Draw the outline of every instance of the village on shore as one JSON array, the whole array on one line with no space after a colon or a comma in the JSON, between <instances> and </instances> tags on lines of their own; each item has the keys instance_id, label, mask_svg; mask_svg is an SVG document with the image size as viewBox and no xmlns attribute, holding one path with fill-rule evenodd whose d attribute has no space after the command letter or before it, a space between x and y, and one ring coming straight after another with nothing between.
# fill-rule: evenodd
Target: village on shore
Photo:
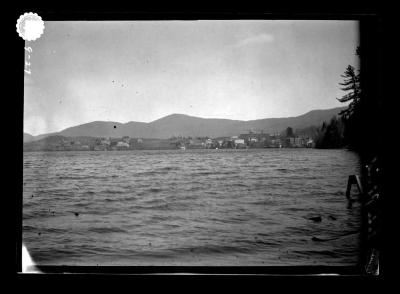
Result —
<instances>
[{"instance_id":1,"label":"village on shore","mask_svg":"<svg viewBox=\"0 0 400 294\"><path fill-rule=\"evenodd\" d=\"M102 151L121 150L184 149L237 149L260 148L314 148L315 144L312 138L305 136L290 134L283 134L279 133L269 134L261 132L255 132L249 131L248 133L233 136L212 138L208 137L174 136L168 139L133 138L126 136L119 138L89 137L76 137L52 136L39 141L43 142L30 142L24 144L24 151Z\"/></svg>"}]
</instances>

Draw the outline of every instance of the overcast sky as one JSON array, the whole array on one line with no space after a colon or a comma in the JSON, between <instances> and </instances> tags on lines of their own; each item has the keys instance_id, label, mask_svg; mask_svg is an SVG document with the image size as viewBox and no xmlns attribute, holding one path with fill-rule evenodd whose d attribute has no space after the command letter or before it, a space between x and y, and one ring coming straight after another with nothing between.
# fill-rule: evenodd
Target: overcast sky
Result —
<instances>
[{"instance_id":1,"label":"overcast sky","mask_svg":"<svg viewBox=\"0 0 400 294\"><path fill-rule=\"evenodd\" d=\"M344 106L334 98L343 96L338 84L347 65L358 66L355 50L358 44L358 23L351 21L251 21L237 20L233 21L187 21L131 22L123 21L113 22L85 21L63 22L59 21L45 22L45 33L35 41L25 43L33 49L30 54L31 74L25 74L24 105L24 131L33 135L58 131L71 126L98 120L124 122L135 121L149 122L173 113L179 113L207 118L221 118L249 120L273 117L297 116L314 109L323 109Z\"/></svg>"}]
</instances>

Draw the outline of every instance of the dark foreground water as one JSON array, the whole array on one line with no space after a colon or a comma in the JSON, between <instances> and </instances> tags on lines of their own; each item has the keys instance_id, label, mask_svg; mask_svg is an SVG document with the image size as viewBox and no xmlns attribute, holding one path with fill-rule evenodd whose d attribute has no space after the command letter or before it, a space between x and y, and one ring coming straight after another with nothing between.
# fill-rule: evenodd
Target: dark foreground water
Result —
<instances>
[{"instance_id":1,"label":"dark foreground water","mask_svg":"<svg viewBox=\"0 0 400 294\"><path fill-rule=\"evenodd\" d=\"M345 193L348 175L358 173L359 165L357 155L345 150L288 149L252 149L248 150L188 150L77 152L24 152L23 205L23 241L35 263L50 265L235 265L355 265L359 259L360 206L356 203L351 209L347 208ZM320 215L322 219L319 223L308 218Z\"/></svg>"}]
</instances>

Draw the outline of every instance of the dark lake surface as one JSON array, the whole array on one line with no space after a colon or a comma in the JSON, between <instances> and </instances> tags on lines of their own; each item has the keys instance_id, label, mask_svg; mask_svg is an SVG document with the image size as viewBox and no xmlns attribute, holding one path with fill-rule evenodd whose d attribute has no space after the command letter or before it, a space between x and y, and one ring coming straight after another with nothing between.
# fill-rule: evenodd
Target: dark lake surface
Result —
<instances>
[{"instance_id":1,"label":"dark lake surface","mask_svg":"<svg viewBox=\"0 0 400 294\"><path fill-rule=\"evenodd\" d=\"M345 192L348 176L359 173L359 161L356 154L345 150L298 149L200 150L44 152L25 152L23 174L23 241L35 263L45 265L194 265L252 266L257 265L357 265L360 253L360 205L356 202L351 209L347 207ZM321 215L321 222L308 219Z\"/></svg>"}]
</instances>

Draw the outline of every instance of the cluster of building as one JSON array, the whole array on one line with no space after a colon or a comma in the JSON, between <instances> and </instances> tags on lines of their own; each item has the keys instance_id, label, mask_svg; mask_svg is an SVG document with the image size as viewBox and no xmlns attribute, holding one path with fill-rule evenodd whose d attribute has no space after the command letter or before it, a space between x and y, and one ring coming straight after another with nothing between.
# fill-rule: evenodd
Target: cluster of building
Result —
<instances>
[{"instance_id":1,"label":"cluster of building","mask_svg":"<svg viewBox=\"0 0 400 294\"><path fill-rule=\"evenodd\" d=\"M311 138L299 136L285 137L278 133L273 134L255 133L251 132L246 134L241 134L236 136L212 138L206 137L199 137L195 138L189 137L182 137L167 139L152 139L130 138L128 135L121 138L97 138L92 146L81 146L85 149L98 151L115 150L146 149L146 148L155 149L162 149L166 148L175 149L234 149L257 148L310 148L314 147L314 143ZM153 141L152 145L147 141ZM165 144L167 140L169 144Z\"/></svg>"},{"instance_id":2,"label":"cluster of building","mask_svg":"<svg viewBox=\"0 0 400 294\"><path fill-rule=\"evenodd\" d=\"M52 142L46 145L44 149L48 150L73 151L79 151L92 150L96 151L115 150L126 150L131 149L132 143L132 139L126 136L122 138L103 138L85 137L81 137L62 139L55 142ZM138 139L135 140L137 143Z\"/></svg>"},{"instance_id":3,"label":"cluster of building","mask_svg":"<svg viewBox=\"0 0 400 294\"><path fill-rule=\"evenodd\" d=\"M278 133L273 134L269 134L249 132L250 133L227 137L208 138L186 139L187 138L182 138L177 145L178 147L193 148L221 149L232 148L236 149L253 148L311 148L315 146L314 142L311 138L302 136L285 137Z\"/></svg>"},{"instance_id":4,"label":"cluster of building","mask_svg":"<svg viewBox=\"0 0 400 294\"><path fill-rule=\"evenodd\" d=\"M207 137L175 137L168 139L152 139L130 138L128 135L121 138L96 138L92 137L60 138L54 138L44 146L32 144L32 146L26 146L27 149L36 150L72 151L81 150L92 150L97 151L120 150L151 149L236 149L259 148L311 148L315 146L313 141L310 137L296 136L284 136L278 133L272 134L250 132L248 133L235 136L211 138Z\"/></svg>"},{"instance_id":5,"label":"cluster of building","mask_svg":"<svg viewBox=\"0 0 400 294\"><path fill-rule=\"evenodd\" d=\"M126 150L130 149L133 144L132 140L129 136L125 136L121 138L100 138L96 139L96 141L93 147L93 150L97 151L114 150ZM142 140L140 139L136 139L136 141L138 140Z\"/></svg>"}]
</instances>

